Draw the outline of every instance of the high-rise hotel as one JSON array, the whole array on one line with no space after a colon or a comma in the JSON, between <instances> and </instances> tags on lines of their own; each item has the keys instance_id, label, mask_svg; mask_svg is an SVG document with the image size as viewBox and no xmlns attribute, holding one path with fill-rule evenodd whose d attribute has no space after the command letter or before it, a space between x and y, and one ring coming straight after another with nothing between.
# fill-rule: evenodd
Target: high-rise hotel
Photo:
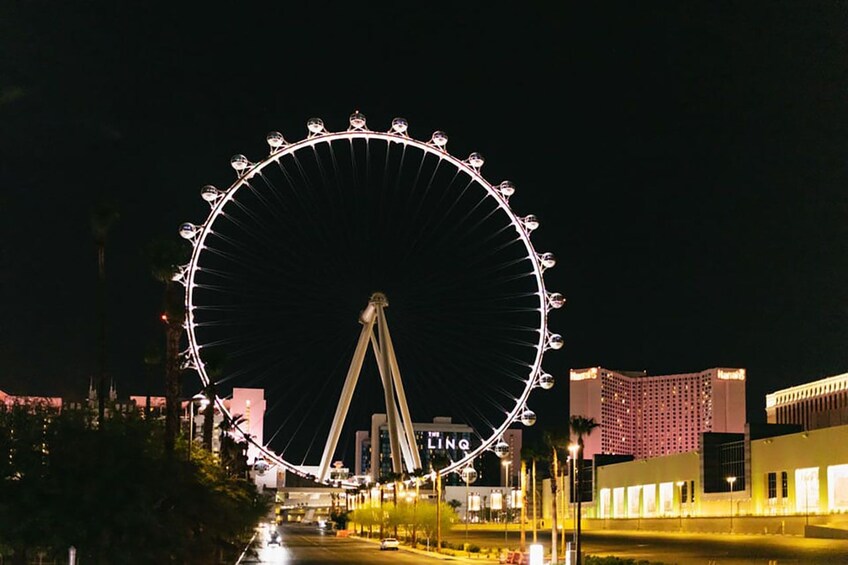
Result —
<instances>
[{"instance_id":1,"label":"high-rise hotel","mask_svg":"<svg viewBox=\"0 0 848 565\"><path fill-rule=\"evenodd\" d=\"M666 375L649 375L645 372L615 371L599 367L570 370L571 414L594 419L601 426L584 440L585 445L584 458L590 458L596 454L627 454L639 459L698 450L701 432L744 433L746 419L745 390L746 370L738 368L714 368L694 373Z\"/></svg>"}]
</instances>

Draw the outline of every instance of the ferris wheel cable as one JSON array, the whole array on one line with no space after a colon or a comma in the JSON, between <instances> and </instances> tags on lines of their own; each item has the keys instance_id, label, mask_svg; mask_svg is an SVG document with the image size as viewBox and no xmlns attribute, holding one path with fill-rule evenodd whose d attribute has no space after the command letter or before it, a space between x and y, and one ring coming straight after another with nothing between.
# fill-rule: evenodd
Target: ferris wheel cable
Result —
<instances>
[{"instance_id":1,"label":"ferris wheel cable","mask_svg":"<svg viewBox=\"0 0 848 565\"><path fill-rule=\"evenodd\" d=\"M296 223L284 221L292 216L293 212L290 212L280 198L276 186L261 170L258 175L265 185L270 193L276 197L273 201L264 196L262 192L251 183L247 182L245 183L256 197L262 204L265 209L271 211L277 220L273 225L277 228L286 230L293 238L297 235L303 234L303 232L295 232L291 228ZM295 246L286 246L290 248ZM272 203L277 202L277 204Z\"/></svg>"},{"instance_id":2,"label":"ferris wheel cable","mask_svg":"<svg viewBox=\"0 0 848 565\"><path fill-rule=\"evenodd\" d=\"M414 248L421 240L424 234L430 231L430 225L433 220L433 216L431 212L426 220L421 222L421 227L416 234L412 236L411 244ZM439 207L450 192L452 186L461 173L457 168L446 187L439 197L434 207ZM413 217L417 218L421 206L424 202L429 191L430 185L425 193L425 198L421 202Z\"/></svg>"},{"instance_id":3,"label":"ferris wheel cable","mask_svg":"<svg viewBox=\"0 0 848 565\"><path fill-rule=\"evenodd\" d=\"M308 204L316 204L315 195L310 191L306 189L312 185L306 177L302 166L296 156L292 153L291 157L296 169L300 172L301 179L304 184L304 190L299 190L295 181L294 176L280 158L276 160L278 167L283 174L292 192L300 203L304 211L310 211L310 221L308 224L315 229L315 233L325 245L331 245L332 239L325 231L324 224L321 220L321 215L317 207L308 206ZM304 197L304 193L310 197L308 199Z\"/></svg>"},{"instance_id":4,"label":"ferris wheel cable","mask_svg":"<svg viewBox=\"0 0 848 565\"><path fill-rule=\"evenodd\" d=\"M417 218L425 201L426 201L431 190L436 176L442 164L442 159L437 158L434 168L429 178L422 195L411 217L413 218ZM454 176L459 175L458 170Z\"/></svg>"}]
</instances>

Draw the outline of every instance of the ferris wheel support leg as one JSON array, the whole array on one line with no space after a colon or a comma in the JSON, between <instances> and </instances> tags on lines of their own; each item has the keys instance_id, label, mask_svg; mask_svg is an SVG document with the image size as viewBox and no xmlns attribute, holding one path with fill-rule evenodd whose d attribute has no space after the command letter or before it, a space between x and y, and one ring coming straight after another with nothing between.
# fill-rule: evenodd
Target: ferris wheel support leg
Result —
<instances>
[{"instance_id":1,"label":"ferris wheel support leg","mask_svg":"<svg viewBox=\"0 0 848 565\"><path fill-rule=\"evenodd\" d=\"M380 346L373 342L383 384L386 404L393 473L398 474L403 473L402 461L403 457L401 451L397 412L393 382L390 372L390 367L387 348L381 346L386 343L384 329L385 325L382 321L384 316L382 307L378 307L377 316L377 322Z\"/></svg>"},{"instance_id":2,"label":"ferris wheel support leg","mask_svg":"<svg viewBox=\"0 0 848 565\"><path fill-rule=\"evenodd\" d=\"M396 404L393 408L395 414L394 418L396 434L402 456L402 462L410 472L415 469L412 465L412 453L409 445L403 432L403 426L400 418L399 411ZM384 368L382 363L378 360L383 358L382 349L372 333L372 338L371 343L378 361L378 367L380 372L381 380L392 379L388 368ZM393 390L392 397L394 402L394 391ZM387 416L389 411L387 407Z\"/></svg>"},{"instance_id":3,"label":"ferris wheel support leg","mask_svg":"<svg viewBox=\"0 0 848 565\"><path fill-rule=\"evenodd\" d=\"M410 414L398 364L387 323L384 316L378 320L380 327L384 331L385 339L383 346L387 351L390 366L398 401L399 409L402 421L402 428L405 433L408 450L408 467L411 467L410 471L421 468L421 462Z\"/></svg>"},{"instance_id":4,"label":"ferris wheel support leg","mask_svg":"<svg viewBox=\"0 0 848 565\"><path fill-rule=\"evenodd\" d=\"M373 319L363 322L363 326L346 378L321 460L319 471L318 480L323 481L328 478L331 460L336 448L341 431L348 412L354 390L356 386L367 350L369 339L373 337Z\"/></svg>"}]
</instances>

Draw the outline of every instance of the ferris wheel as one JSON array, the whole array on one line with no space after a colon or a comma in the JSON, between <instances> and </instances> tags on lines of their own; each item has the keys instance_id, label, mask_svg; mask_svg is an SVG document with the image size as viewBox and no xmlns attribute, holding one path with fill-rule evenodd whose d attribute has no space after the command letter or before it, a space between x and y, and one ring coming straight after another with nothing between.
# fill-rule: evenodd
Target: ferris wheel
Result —
<instances>
[{"instance_id":1,"label":"ferris wheel","mask_svg":"<svg viewBox=\"0 0 848 565\"><path fill-rule=\"evenodd\" d=\"M424 142L411 137L407 120L395 117L387 131L370 130L363 114L356 110L343 131L329 131L318 117L308 120L306 138L290 143L279 131L267 134L268 155L255 161L238 154L229 161L237 178L225 189L204 185L200 194L211 210L203 224L182 223L179 234L193 245L190 263L179 268L174 279L185 285L187 345L183 366L196 370L204 385L265 388L270 435L257 447L267 459L294 473L328 483L330 460L361 456L350 451L352 434L371 425L370 414L386 411L393 469L406 472L421 467L413 424L442 416L469 429L473 439L439 471L443 474L458 472L487 450L503 458L510 451L503 434L513 424L533 425L537 419L529 400L534 388L551 389L555 379L542 368L545 353L562 347L564 338L548 329L548 313L565 305L562 294L545 290L544 272L557 264L552 252L537 252L530 237L540 224L535 215L518 215L510 205L517 186L508 180L490 184L482 175L484 157L475 151L463 160L447 152L448 135L438 130ZM208 359L219 353L226 367L213 373ZM232 418L219 397L217 406Z\"/></svg>"}]
</instances>

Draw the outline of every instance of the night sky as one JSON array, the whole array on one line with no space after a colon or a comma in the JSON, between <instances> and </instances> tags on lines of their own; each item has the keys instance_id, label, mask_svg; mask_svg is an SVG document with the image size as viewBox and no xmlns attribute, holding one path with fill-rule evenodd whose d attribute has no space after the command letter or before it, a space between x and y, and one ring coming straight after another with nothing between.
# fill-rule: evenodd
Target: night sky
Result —
<instances>
[{"instance_id":1,"label":"night sky","mask_svg":"<svg viewBox=\"0 0 848 565\"><path fill-rule=\"evenodd\" d=\"M848 370L848 110L848 4L838 2L654 3L583 3L502 9L480 4L402 3L386 11L314 1L308 11L277 2L264 7L235 4L185 12L176 3L33 2L8 3L0 14L0 293L0 389L17 394L83 395L96 366L96 255L89 224L90 210L101 200L113 201L122 215L108 242L109 325L108 364L121 396L142 392L144 348L159 337L162 288L150 275L141 250L153 238L174 237L181 221L203 221L208 208L198 195L203 184L229 185L231 154L266 155L265 133L278 129L290 139L305 138L307 118L322 117L330 130L346 129L348 114L361 109L373 129L388 129L393 116L407 117L413 137L426 138L440 128L450 135L449 151L461 157L478 150L488 158L483 173L491 182L509 178L519 186L513 206L542 220L533 240L540 251L555 251L560 263L546 278L549 289L563 292L569 305L551 315L551 328L565 335L566 347L546 357L546 368L559 379L552 392L533 392L540 424L561 414L569 368L591 366L665 374L724 366L748 368L749 421L763 421L765 393Z\"/></svg>"}]
</instances>

